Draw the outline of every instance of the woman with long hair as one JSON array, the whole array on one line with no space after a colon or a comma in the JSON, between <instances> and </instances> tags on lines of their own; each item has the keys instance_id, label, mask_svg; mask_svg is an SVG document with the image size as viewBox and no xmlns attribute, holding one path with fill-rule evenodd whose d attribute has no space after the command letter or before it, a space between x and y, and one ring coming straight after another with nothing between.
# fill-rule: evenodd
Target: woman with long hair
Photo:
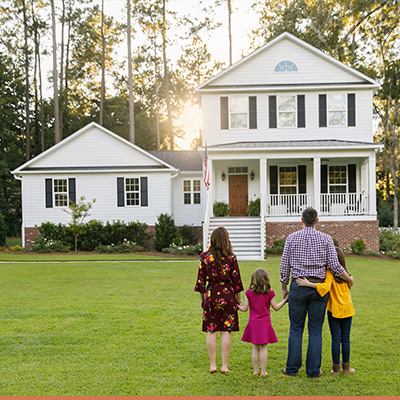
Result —
<instances>
[{"instance_id":1,"label":"woman with long hair","mask_svg":"<svg viewBox=\"0 0 400 400\"><path fill-rule=\"evenodd\" d=\"M216 355L217 345L217 336L219 331L221 338L221 354L222 360L221 373L229 373L228 362L231 346L231 331L239 331L239 324L237 310L241 300L240 293L243 289L239 268L236 256L232 251L232 247L227 230L223 227L219 226L211 233L209 248L199 256L200 258L197 281L194 290L200 293L201 302L201 306L203 310L203 320L202 331L207 333L207 348L210 361L210 373L215 373L217 370Z\"/></svg>"}]
</instances>

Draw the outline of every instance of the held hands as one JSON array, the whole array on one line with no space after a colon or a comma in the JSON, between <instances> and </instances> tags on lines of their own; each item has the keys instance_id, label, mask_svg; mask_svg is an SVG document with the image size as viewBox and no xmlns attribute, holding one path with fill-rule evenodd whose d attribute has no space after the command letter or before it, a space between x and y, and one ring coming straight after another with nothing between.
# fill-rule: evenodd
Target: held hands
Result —
<instances>
[{"instance_id":1,"label":"held hands","mask_svg":"<svg viewBox=\"0 0 400 400\"><path fill-rule=\"evenodd\" d=\"M350 276L350 281L347 282L349 287L350 289L354 283L354 279L353 276Z\"/></svg>"}]
</instances>

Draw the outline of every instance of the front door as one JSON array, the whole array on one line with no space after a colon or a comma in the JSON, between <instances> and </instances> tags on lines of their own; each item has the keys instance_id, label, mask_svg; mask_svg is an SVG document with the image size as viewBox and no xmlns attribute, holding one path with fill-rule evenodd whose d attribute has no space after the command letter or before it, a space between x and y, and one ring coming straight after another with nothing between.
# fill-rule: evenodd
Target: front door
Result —
<instances>
[{"instance_id":1,"label":"front door","mask_svg":"<svg viewBox=\"0 0 400 400\"><path fill-rule=\"evenodd\" d=\"M247 216L248 200L248 179L247 175L229 175L229 196L230 212L230 216Z\"/></svg>"}]
</instances>

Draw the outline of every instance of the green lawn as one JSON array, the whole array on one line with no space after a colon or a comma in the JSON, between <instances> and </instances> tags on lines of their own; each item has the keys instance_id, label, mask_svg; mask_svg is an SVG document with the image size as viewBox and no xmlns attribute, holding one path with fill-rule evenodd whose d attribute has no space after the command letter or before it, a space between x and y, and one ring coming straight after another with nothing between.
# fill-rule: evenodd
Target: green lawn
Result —
<instances>
[{"instance_id":1,"label":"green lawn","mask_svg":"<svg viewBox=\"0 0 400 400\"><path fill-rule=\"evenodd\" d=\"M329 328L326 321L324 328L322 378L308 380L303 367L297 377L286 377L280 372L285 365L289 324L286 306L271 316L279 341L269 346L268 377L253 377L251 361L251 345L239 341L249 314L240 314L241 332L234 334L230 361L231 375L208 374L208 359L205 343L205 334L201 332L201 313L198 294L193 292L197 269L197 261L153 262L93 262L0 264L1 319L0 330L0 396L80 395L117 396L150 395L243 396L292 395L315 396L326 395L349 396L400 395L400 347L398 343L400 298L400 265L398 261L372 259L348 258L348 266L356 281L351 293L356 310L352 331L352 366L358 371L352 376L331 377L329 373L331 364ZM265 267L270 274L273 288L277 293L277 300L281 299L279 276L279 258L273 256L264 262L241 262L242 276L246 286L254 268Z\"/></svg>"}]
</instances>

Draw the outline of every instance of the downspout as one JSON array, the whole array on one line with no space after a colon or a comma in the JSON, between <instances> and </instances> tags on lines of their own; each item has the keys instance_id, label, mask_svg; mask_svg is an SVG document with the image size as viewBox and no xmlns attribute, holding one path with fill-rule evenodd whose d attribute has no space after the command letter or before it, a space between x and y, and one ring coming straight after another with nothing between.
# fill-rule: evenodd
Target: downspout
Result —
<instances>
[{"instance_id":1,"label":"downspout","mask_svg":"<svg viewBox=\"0 0 400 400\"><path fill-rule=\"evenodd\" d=\"M22 220L21 231L22 247L25 247L25 230L24 219L25 221L24 214L24 206L23 197L24 193L23 188L23 180L21 175L14 175L15 179L21 181L21 201L22 217L21 215Z\"/></svg>"},{"instance_id":2,"label":"downspout","mask_svg":"<svg viewBox=\"0 0 400 400\"><path fill-rule=\"evenodd\" d=\"M172 179L176 178L179 175L180 171L178 170L173 170L176 172L173 174L171 174L169 184L170 200L169 209L170 207L169 214L172 215L173 215L173 203L174 199L172 185Z\"/></svg>"}]
</instances>

